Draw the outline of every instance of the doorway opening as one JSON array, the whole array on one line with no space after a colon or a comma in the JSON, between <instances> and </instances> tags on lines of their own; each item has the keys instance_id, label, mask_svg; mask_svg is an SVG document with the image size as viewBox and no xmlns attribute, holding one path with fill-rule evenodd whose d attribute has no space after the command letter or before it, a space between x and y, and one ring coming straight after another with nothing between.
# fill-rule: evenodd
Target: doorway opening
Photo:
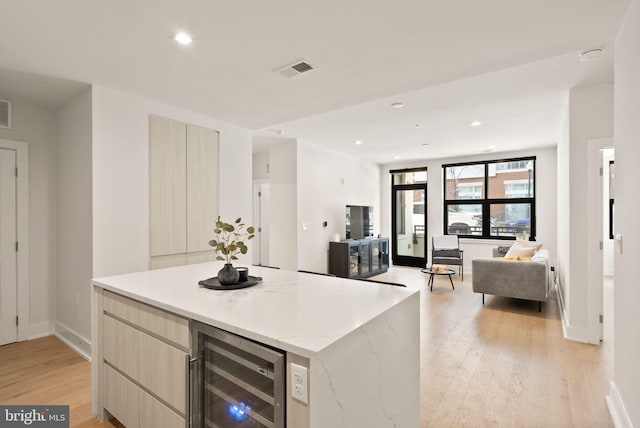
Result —
<instances>
[{"instance_id":1,"label":"doorway opening","mask_svg":"<svg viewBox=\"0 0 640 428\"><path fill-rule=\"evenodd\" d=\"M390 171L392 188L391 212L392 216L392 261L394 265L420 267L426 267L427 244L426 240L427 234L427 167L415 168Z\"/></svg>"},{"instance_id":2,"label":"doorway opening","mask_svg":"<svg viewBox=\"0 0 640 428\"><path fill-rule=\"evenodd\" d=\"M600 339L608 342L612 342L613 336L613 313L614 273L615 223L614 218L615 196L615 150L612 146L601 150L602 158L603 181L602 186L602 214L604 232L602 237L603 247L603 280L602 285L603 289L602 310L603 320ZM612 350L612 343L609 344Z\"/></svg>"}]
</instances>

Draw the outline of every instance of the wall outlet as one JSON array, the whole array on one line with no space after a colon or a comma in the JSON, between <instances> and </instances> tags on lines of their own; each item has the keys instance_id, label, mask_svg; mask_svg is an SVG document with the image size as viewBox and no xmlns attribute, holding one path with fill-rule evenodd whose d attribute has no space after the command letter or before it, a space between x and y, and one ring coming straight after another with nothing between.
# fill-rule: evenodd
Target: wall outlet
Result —
<instances>
[{"instance_id":1,"label":"wall outlet","mask_svg":"<svg viewBox=\"0 0 640 428\"><path fill-rule=\"evenodd\" d=\"M293 398L302 402L308 405L308 370L306 367L293 363L290 364L291 370L291 393Z\"/></svg>"}]
</instances>

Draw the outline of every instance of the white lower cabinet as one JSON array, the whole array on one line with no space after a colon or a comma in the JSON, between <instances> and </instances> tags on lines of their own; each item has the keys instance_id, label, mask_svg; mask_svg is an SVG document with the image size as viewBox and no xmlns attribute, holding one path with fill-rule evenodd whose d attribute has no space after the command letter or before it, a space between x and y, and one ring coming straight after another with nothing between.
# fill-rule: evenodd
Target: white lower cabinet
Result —
<instances>
[{"instance_id":1,"label":"white lower cabinet","mask_svg":"<svg viewBox=\"0 0 640 428\"><path fill-rule=\"evenodd\" d=\"M102 324L103 408L128 428L163 428L188 427L189 398L189 360L191 339L188 320L139 302L105 291L104 296L104 312L102 316Z\"/></svg>"}]
</instances>

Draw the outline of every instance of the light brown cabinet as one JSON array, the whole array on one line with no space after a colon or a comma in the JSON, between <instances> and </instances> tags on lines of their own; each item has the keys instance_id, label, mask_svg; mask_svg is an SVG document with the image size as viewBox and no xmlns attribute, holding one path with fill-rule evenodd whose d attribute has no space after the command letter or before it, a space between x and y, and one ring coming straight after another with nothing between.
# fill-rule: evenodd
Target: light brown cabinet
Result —
<instances>
[{"instance_id":1,"label":"light brown cabinet","mask_svg":"<svg viewBox=\"0 0 640 428\"><path fill-rule=\"evenodd\" d=\"M216 131L174 120L151 115L149 120L150 188L150 266L153 269L204 261L213 259L213 251L208 245L208 241L213 238L213 227L218 214L219 133Z\"/></svg>"},{"instance_id":2,"label":"light brown cabinet","mask_svg":"<svg viewBox=\"0 0 640 428\"><path fill-rule=\"evenodd\" d=\"M100 353L101 359L98 370L102 372L101 407L115 417L128 428L147 427L171 427L188 426L189 416L189 361L191 350L191 339L188 320L150 306L105 290L97 292L98 308L102 307Z\"/></svg>"}]
</instances>

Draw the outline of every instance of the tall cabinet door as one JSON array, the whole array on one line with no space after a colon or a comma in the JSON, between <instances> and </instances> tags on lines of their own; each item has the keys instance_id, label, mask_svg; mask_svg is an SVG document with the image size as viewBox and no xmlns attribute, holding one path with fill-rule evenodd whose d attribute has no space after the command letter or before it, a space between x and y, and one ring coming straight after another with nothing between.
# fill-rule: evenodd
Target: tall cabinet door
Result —
<instances>
[{"instance_id":1,"label":"tall cabinet door","mask_svg":"<svg viewBox=\"0 0 640 428\"><path fill-rule=\"evenodd\" d=\"M219 132L197 126L188 124L187 131L187 253L212 250L208 243L214 236L213 232L218 213L218 191L219 151L218 146Z\"/></svg>"},{"instance_id":2,"label":"tall cabinet door","mask_svg":"<svg viewBox=\"0 0 640 428\"><path fill-rule=\"evenodd\" d=\"M186 229L187 215L187 185L186 162L187 145L186 138L187 132L185 123L180 122L151 115L150 123L150 256L155 256L187 253L187 233Z\"/></svg>"}]
</instances>

